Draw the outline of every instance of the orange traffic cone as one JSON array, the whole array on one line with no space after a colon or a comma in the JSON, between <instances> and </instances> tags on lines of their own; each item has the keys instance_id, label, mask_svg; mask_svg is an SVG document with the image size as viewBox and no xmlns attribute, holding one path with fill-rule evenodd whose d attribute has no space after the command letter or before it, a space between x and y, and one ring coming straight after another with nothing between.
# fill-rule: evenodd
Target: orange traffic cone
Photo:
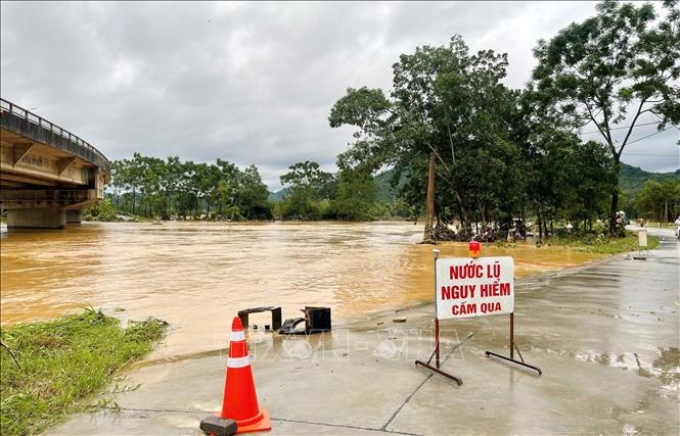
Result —
<instances>
[{"instance_id":1,"label":"orange traffic cone","mask_svg":"<svg viewBox=\"0 0 680 436\"><path fill-rule=\"evenodd\" d=\"M231 340L230 344L222 411L221 418L236 420L236 432L241 433L272 430L268 411L259 407L251 367L249 361L248 352L242 325L239 318L235 317L232 324Z\"/></svg>"}]
</instances>

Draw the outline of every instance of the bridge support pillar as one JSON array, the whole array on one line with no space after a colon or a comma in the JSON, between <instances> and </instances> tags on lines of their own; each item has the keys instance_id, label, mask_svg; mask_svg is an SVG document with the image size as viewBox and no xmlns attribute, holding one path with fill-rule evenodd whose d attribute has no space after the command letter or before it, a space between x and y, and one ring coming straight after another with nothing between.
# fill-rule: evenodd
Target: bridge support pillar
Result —
<instances>
[{"instance_id":1,"label":"bridge support pillar","mask_svg":"<svg viewBox=\"0 0 680 436\"><path fill-rule=\"evenodd\" d=\"M81 210L76 210L68 209L70 210L66 210L66 223L69 224L80 224L82 221L82 217Z\"/></svg>"},{"instance_id":2,"label":"bridge support pillar","mask_svg":"<svg viewBox=\"0 0 680 436\"><path fill-rule=\"evenodd\" d=\"M7 210L7 226L8 230L13 228L17 229L22 228L45 229L63 229L66 224L66 211L63 209L55 209L44 208L40 209L21 209Z\"/></svg>"}]
</instances>

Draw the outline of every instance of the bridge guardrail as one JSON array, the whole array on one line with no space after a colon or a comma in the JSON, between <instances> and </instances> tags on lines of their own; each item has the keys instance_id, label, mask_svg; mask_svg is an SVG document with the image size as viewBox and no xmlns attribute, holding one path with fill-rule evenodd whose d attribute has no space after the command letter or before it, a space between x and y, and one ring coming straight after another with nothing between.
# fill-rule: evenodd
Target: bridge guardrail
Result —
<instances>
[{"instance_id":1,"label":"bridge guardrail","mask_svg":"<svg viewBox=\"0 0 680 436\"><path fill-rule=\"evenodd\" d=\"M93 146L76 135L61 127L15 104L4 99L0 98L0 109L23 119L52 133L60 136L72 143L76 144L83 147L95 155L100 159L100 163L104 165L104 170L108 173L112 172L109 160L98 150Z\"/></svg>"}]
</instances>

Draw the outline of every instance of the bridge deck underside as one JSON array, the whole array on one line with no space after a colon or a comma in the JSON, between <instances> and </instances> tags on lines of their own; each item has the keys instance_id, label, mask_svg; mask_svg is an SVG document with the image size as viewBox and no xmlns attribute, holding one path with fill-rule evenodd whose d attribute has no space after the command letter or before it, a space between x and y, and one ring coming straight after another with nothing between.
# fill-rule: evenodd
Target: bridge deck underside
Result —
<instances>
[{"instance_id":1,"label":"bridge deck underside","mask_svg":"<svg viewBox=\"0 0 680 436\"><path fill-rule=\"evenodd\" d=\"M35 141L5 129L0 129L0 202L4 210L56 208L78 209L95 203L101 199L97 187L102 185L100 180L97 184L98 172L97 167L64 151Z\"/></svg>"}]
</instances>

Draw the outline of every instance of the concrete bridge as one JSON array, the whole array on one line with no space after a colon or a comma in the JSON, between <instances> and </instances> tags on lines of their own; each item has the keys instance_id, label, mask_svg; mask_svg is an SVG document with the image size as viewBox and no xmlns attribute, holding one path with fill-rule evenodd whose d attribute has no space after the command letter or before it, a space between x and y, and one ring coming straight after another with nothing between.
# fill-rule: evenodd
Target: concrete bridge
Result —
<instances>
[{"instance_id":1,"label":"concrete bridge","mask_svg":"<svg viewBox=\"0 0 680 436\"><path fill-rule=\"evenodd\" d=\"M67 223L80 223L81 209L95 204L104 198L104 186L110 181L111 175L110 163L102 153L79 137L31 112L0 98L0 209L7 212L7 228L46 228L55 229L64 228Z\"/></svg>"}]
</instances>

